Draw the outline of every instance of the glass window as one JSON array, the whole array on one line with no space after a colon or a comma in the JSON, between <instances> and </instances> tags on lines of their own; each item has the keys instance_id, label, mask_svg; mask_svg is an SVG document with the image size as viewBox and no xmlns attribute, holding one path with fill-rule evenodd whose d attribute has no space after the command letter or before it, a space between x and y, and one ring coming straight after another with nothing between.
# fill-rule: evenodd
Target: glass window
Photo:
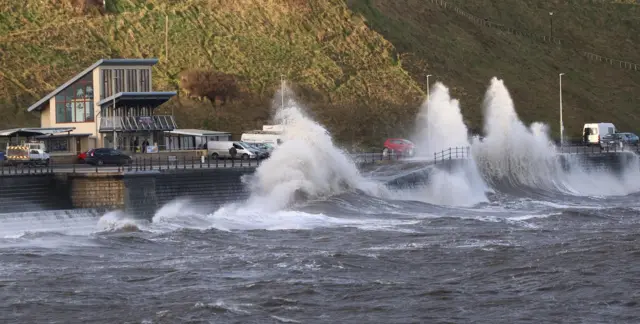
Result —
<instances>
[{"instance_id":1,"label":"glass window","mask_svg":"<svg viewBox=\"0 0 640 324\"><path fill-rule=\"evenodd\" d=\"M67 152L69 151L68 138L60 138L56 139L51 139L47 141L49 142L45 144L47 148L50 152Z\"/></svg>"},{"instance_id":2,"label":"glass window","mask_svg":"<svg viewBox=\"0 0 640 324\"><path fill-rule=\"evenodd\" d=\"M127 91L130 92L137 92L138 90L138 82L137 73L138 71L134 69L131 69L127 70Z\"/></svg>"},{"instance_id":3,"label":"glass window","mask_svg":"<svg viewBox=\"0 0 640 324\"><path fill-rule=\"evenodd\" d=\"M115 85L115 93L119 93L125 91L124 69L117 69L113 71L115 72L115 75L114 79Z\"/></svg>"},{"instance_id":4,"label":"glass window","mask_svg":"<svg viewBox=\"0 0 640 324\"><path fill-rule=\"evenodd\" d=\"M148 92L150 91L149 70L147 69L141 69L140 72L140 92Z\"/></svg>"},{"instance_id":5,"label":"glass window","mask_svg":"<svg viewBox=\"0 0 640 324\"><path fill-rule=\"evenodd\" d=\"M107 69L103 69L102 72L102 85L101 98L103 99L112 95L112 70Z\"/></svg>"},{"instance_id":6,"label":"glass window","mask_svg":"<svg viewBox=\"0 0 640 324\"><path fill-rule=\"evenodd\" d=\"M85 122L94 122L93 88L92 79L92 74L87 75L65 89L59 94L56 97L56 123L62 123Z\"/></svg>"}]
</instances>

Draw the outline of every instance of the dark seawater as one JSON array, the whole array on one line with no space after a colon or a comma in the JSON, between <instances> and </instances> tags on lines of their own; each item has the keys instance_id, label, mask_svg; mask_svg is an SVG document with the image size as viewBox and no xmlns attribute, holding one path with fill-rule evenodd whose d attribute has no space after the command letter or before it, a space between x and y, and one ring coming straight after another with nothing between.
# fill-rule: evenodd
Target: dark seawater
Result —
<instances>
[{"instance_id":1,"label":"dark seawater","mask_svg":"<svg viewBox=\"0 0 640 324\"><path fill-rule=\"evenodd\" d=\"M612 198L562 198L544 202L498 194L490 197L491 202L468 208L451 208L410 201L386 201L352 194L307 204L293 211L247 216L241 220L201 215L194 224L191 216L176 216L172 226L140 223L136 226L119 225L105 230L96 225L99 216L80 213L57 217L58 227L47 231L46 213L6 221L0 241L0 323L640 323L640 195ZM18 231L20 226L32 232Z\"/></svg>"}]
</instances>

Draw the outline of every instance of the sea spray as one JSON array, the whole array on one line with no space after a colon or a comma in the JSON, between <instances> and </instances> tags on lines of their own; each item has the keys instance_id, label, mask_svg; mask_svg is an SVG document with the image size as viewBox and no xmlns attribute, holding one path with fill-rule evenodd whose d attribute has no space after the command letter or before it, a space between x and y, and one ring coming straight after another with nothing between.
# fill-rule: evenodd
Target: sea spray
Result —
<instances>
[{"instance_id":1,"label":"sea spray","mask_svg":"<svg viewBox=\"0 0 640 324\"><path fill-rule=\"evenodd\" d=\"M131 232L135 232L139 231L148 224L148 221L135 219L129 215L122 211L118 210L114 210L106 213L98 220L97 226L97 230L101 232L105 231L112 232L116 231Z\"/></svg>"},{"instance_id":2,"label":"sea spray","mask_svg":"<svg viewBox=\"0 0 640 324\"><path fill-rule=\"evenodd\" d=\"M475 138L472 147L473 156L484 178L495 188L501 190L508 190L528 188L546 191L562 192L566 194L598 196L613 195L622 195L637 191L640 187L634 179L640 179L640 171L638 167L631 167L624 170L625 177L619 177L602 169L596 172L586 171L579 160L584 157L566 155L566 161L570 167L563 166L557 155L556 147L549 137L547 125L535 121L528 127L518 118L513 101L503 81L493 77L484 99L484 139ZM637 155L632 159L637 164Z\"/></svg>"},{"instance_id":3,"label":"sea spray","mask_svg":"<svg viewBox=\"0 0 640 324\"><path fill-rule=\"evenodd\" d=\"M359 190L372 195L379 195L384 193L383 188L377 183L364 179L360 174L356 166L347 153L336 147L328 131L321 125L314 121L305 114L294 100L286 100L284 106L278 109L274 118L275 122L284 125L284 130L282 134L283 144L273 151L269 159L259 166L248 184L251 191L251 197L249 203L260 201L261 209L267 211L280 210L289 206L299 198L314 199L326 197L347 191Z\"/></svg>"},{"instance_id":4,"label":"sea spray","mask_svg":"<svg viewBox=\"0 0 640 324\"><path fill-rule=\"evenodd\" d=\"M416 119L416 135L412 137L416 147L416 156L430 158L434 154L453 147L469 147L468 132L467 126L464 123L460 108L459 101L450 97L449 89L440 82L436 82L432 88L430 96L423 104Z\"/></svg>"},{"instance_id":5,"label":"sea spray","mask_svg":"<svg viewBox=\"0 0 640 324\"><path fill-rule=\"evenodd\" d=\"M482 141L475 139L472 150L475 159L485 179L494 184L506 182L515 186L522 185L540 188L554 188L553 175L557 173L554 148L546 134L546 126L536 122L528 129L519 119L512 100L506 87L502 81L494 77L484 98L484 137Z\"/></svg>"},{"instance_id":6,"label":"sea spray","mask_svg":"<svg viewBox=\"0 0 640 324\"><path fill-rule=\"evenodd\" d=\"M309 226L319 226L342 222L325 216L287 210L300 202L316 199L321 199L351 191L358 191L375 196L388 196L388 191L382 184L364 178L346 152L336 147L328 131L322 126L307 116L294 100L283 100L281 107L277 108L273 122L283 125L282 144L272 151L271 156L258 167L253 175L244 179L251 193L248 200L224 206L209 216L217 229L241 229L264 228L269 229L302 228Z\"/></svg>"},{"instance_id":7,"label":"sea spray","mask_svg":"<svg viewBox=\"0 0 640 324\"><path fill-rule=\"evenodd\" d=\"M458 100L450 97L449 90L444 84L437 82L432 88L430 97L424 102L416 119L416 133L412 138L416 146L417 158L432 159L434 154L450 148L461 148L465 150L470 146L467 126L465 125ZM469 161L449 170L443 170L435 168L430 172L427 184L408 190L402 190L395 193L395 198L418 200L434 204L454 206L469 206L488 201L485 193L488 189L479 173L474 161L469 157Z\"/></svg>"}]
</instances>

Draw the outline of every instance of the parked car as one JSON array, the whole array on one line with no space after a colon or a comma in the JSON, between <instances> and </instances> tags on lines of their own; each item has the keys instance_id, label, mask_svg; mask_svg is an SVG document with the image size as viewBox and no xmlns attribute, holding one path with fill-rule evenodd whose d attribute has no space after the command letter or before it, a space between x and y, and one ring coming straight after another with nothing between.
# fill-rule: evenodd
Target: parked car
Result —
<instances>
[{"instance_id":1,"label":"parked car","mask_svg":"<svg viewBox=\"0 0 640 324\"><path fill-rule=\"evenodd\" d=\"M132 158L128 155L118 150L110 148L98 148L96 149L92 149L88 151L84 160L87 164L96 165L105 165L109 164L114 165L127 165L132 163Z\"/></svg>"},{"instance_id":2,"label":"parked car","mask_svg":"<svg viewBox=\"0 0 640 324\"><path fill-rule=\"evenodd\" d=\"M616 128L614 124L610 123L586 123L583 127L583 141L585 145L597 145L601 143L602 138L608 135L616 133Z\"/></svg>"},{"instance_id":3,"label":"parked car","mask_svg":"<svg viewBox=\"0 0 640 324\"><path fill-rule=\"evenodd\" d=\"M88 151L86 152L82 152L77 155L77 159L79 163L86 163L86 160L85 162L87 155Z\"/></svg>"},{"instance_id":4,"label":"parked car","mask_svg":"<svg viewBox=\"0 0 640 324\"><path fill-rule=\"evenodd\" d=\"M618 133L624 136L625 140L625 144L638 146L640 142L640 139L636 134L628 132L624 132L622 133Z\"/></svg>"},{"instance_id":5,"label":"parked car","mask_svg":"<svg viewBox=\"0 0 640 324\"><path fill-rule=\"evenodd\" d=\"M259 158L264 159L269 157L270 156L270 152L266 147L266 146L261 145L258 143L246 143L249 147L255 149L253 150L257 151Z\"/></svg>"},{"instance_id":6,"label":"parked car","mask_svg":"<svg viewBox=\"0 0 640 324\"><path fill-rule=\"evenodd\" d=\"M383 156L387 156L390 154L394 154L412 156L414 155L415 145L410 141L405 139L397 138L389 138L384 142Z\"/></svg>"},{"instance_id":7,"label":"parked car","mask_svg":"<svg viewBox=\"0 0 640 324\"><path fill-rule=\"evenodd\" d=\"M623 149L625 145L626 137L622 135L619 133L612 133L614 134L609 134L605 135L600 138L600 146L602 149L619 150Z\"/></svg>"},{"instance_id":8,"label":"parked car","mask_svg":"<svg viewBox=\"0 0 640 324\"><path fill-rule=\"evenodd\" d=\"M246 143L241 141L209 141L207 144L208 155L215 160L221 158L231 158L229 151L232 146L236 149L236 158L240 158L245 160L250 159L254 159L261 154L260 152Z\"/></svg>"}]
</instances>

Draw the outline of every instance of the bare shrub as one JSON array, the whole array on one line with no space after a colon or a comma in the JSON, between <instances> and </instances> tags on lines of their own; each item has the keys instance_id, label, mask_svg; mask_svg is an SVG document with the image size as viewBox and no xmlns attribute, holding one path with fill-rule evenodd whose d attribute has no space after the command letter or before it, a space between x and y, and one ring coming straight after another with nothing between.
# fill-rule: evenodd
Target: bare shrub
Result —
<instances>
[{"instance_id":1,"label":"bare shrub","mask_svg":"<svg viewBox=\"0 0 640 324\"><path fill-rule=\"evenodd\" d=\"M67 0L69 4L75 11L81 14L91 14L93 13L106 14L106 10L105 1L107 0Z\"/></svg>"},{"instance_id":2,"label":"bare shrub","mask_svg":"<svg viewBox=\"0 0 640 324\"><path fill-rule=\"evenodd\" d=\"M237 81L237 77L233 75L210 70L198 69L182 71L179 76L180 80L180 88L192 97L206 98L215 103L216 99L220 99L223 105L230 100L238 97L240 93Z\"/></svg>"}]
</instances>

